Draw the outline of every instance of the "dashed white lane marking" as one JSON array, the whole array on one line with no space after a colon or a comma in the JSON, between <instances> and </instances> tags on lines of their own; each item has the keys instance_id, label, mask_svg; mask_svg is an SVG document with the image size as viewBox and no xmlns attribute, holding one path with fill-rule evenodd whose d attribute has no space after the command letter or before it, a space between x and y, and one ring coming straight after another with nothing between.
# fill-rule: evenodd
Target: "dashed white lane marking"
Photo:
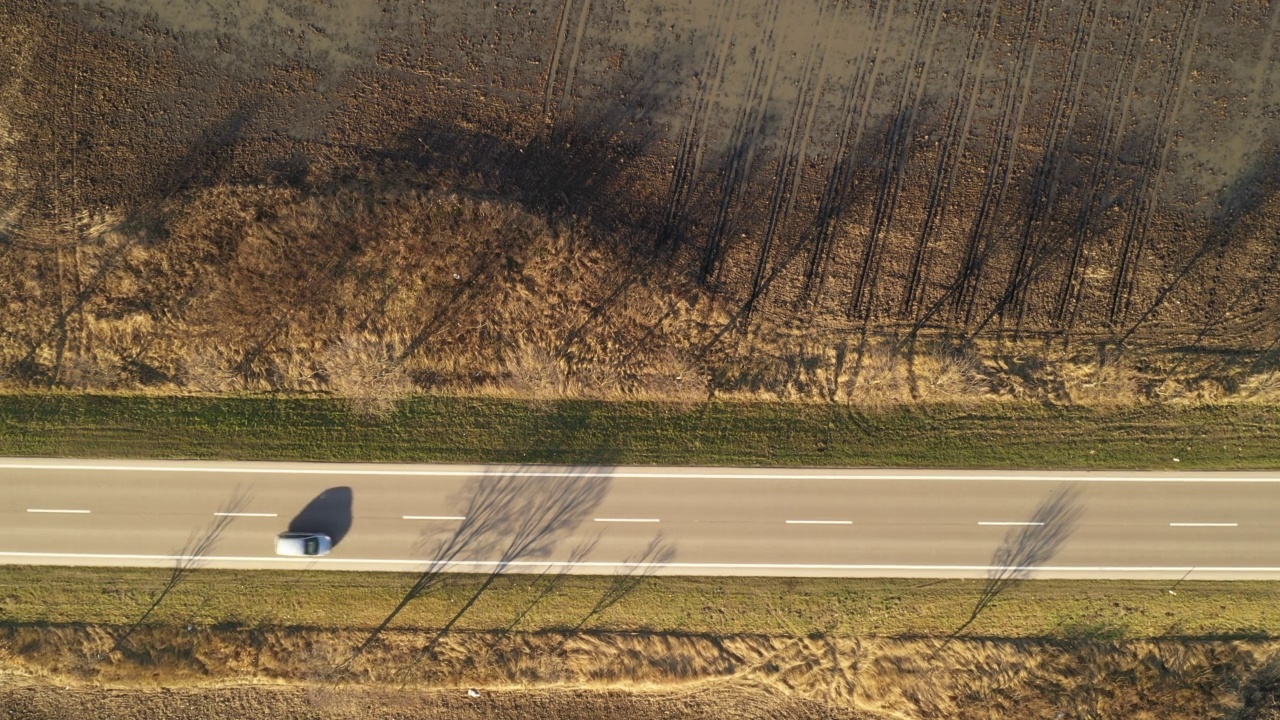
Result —
<instances>
[{"instance_id":1,"label":"dashed white lane marking","mask_svg":"<svg viewBox=\"0 0 1280 720\"><path fill-rule=\"evenodd\" d=\"M1238 527L1238 523L1230 522L1197 522L1171 522L1169 527Z\"/></svg>"},{"instance_id":2,"label":"dashed white lane marking","mask_svg":"<svg viewBox=\"0 0 1280 720\"><path fill-rule=\"evenodd\" d=\"M237 512L214 512L212 515L222 517L258 517L271 518L278 517L278 513L259 513Z\"/></svg>"},{"instance_id":3,"label":"dashed white lane marking","mask_svg":"<svg viewBox=\"0 0 1280 720\"><path fill-rule=\"evenodd\" d=\"M56 509L34 508L28 508L25 512L32 513L45 513L68 514L88 514L92 511L85 509Z\"/></svg>"},{"instance_id":4,"label":"dashed white lane marking","mask_svg":"<svg viewBox=\"0 0 1280 720\"><path fill-rule=\"evenodd\" d=\"M456 521L462 521L467 518L464 516L443 516L421 515L406 515L401 518L407 520L433 520Z\"/></svg>"},{"instance_id":5,"label":"dashed white lane marking","mask_svg":"<svg viewBox=\"0 0 1280 720\"><path fill-rule=\"evenodd\" d=\"M1043 522L1009 521L979 521L978 526L1042 526L1046 524Z\"/></svg>"},{"instance_id":6,"label":"dashed white lane marking","mask_svg":"<svg viewBox=\"0 0 1280 720\"><path fill-rule=\"evenodd\" d=\"M848 520L786 520L785 523L791 525L852 525L854 521Z\"/></svg>"},{"instance_id":7,"label":"dashed white lane marking","mask_svg":"<svg viewBox=\"0 0 1280 720\"><path fill-rule=\"evenodd\" d=\"M659 523L661 519L653 518L594 518L595 522L631 523Z\"/></svg>"}]
</instances>

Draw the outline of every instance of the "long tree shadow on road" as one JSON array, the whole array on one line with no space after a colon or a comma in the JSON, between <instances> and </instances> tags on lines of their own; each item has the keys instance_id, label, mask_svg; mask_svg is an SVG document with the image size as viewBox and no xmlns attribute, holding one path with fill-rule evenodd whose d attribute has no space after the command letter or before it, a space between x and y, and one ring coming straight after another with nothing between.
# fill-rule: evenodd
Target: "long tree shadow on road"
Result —
<instances>
[{"instance_id":1,"label":"long tree shadow on road","mask_svg":"<svg viewBox=\"0 0 1280 720\"><path fill-rule=\"evenodd\" d=\"M210 555L223 534L235 518L235 514L244 510L251 498L251 492L238 488L229 499L214 514L214 519L205 528L193 531L184 546L176 553L173 567L165 584L156 594L148 608L117 637L110 652L129 649L129 638L139 629L170 594L196 569L204 565L206 556Z\"/></svg>"},{"instance_id":2,"label":"long tree shadow on road","mask_svg":"<svg viewBox=\"0 0 1280 720\"><path fill-rule=\"evenodd\" d=\"M463 489L457 502L459 522L456 528L442 537L428 530L423 534L430 554L426 567L388 615L335 671L342 671L369 648L408 605L437 586L445 571L486 566L490 569L484 581L472 596L417 654L408 667L415 665L432 652L439 641L475 603L497 578L519 562L549 558L557 544L587 519L604 498L611 483L609 468L595 467L574 468L548 475L546 469L532 466L490 469Z\"/></svg>"},{"instance_id":3,"label":"long tree shadow on road","mask_svg":"<svg viewBox=\"0 0 1280 720\"><path fill-rule=\"evenodd\" d=\"M1069 485L1056 490L1039 506L1027 524L1011 528L993 556L988 573L988 579L968 619L947 638L947 643L957 637L973 624L986 608L1012 585L1031 576L1036 569L1045 564L1058 554L1075 529L1082 512L1079 488Z\"/></svg>"},{"instance_id":4,"label":"long tree shadow on road","mask_svg":"<svg viewBox=\"0 0 1280 720\"><path fill-rule=\"evenodd\" d=\"M604 498L609 484L609 477L595 469L572 469L568 475L538 478L531 482L523 471L487 473L477 484L467 514L487 515L489 529L486 540L471 546L471 557L480 560L491 558L497 552L497 559L483 583L459 610L414 657L406 670L432 655L438 643L468 611L492 584L516 562L545 559L550 556L557 542L587 519Z\"/></svg>"}]
</instances>

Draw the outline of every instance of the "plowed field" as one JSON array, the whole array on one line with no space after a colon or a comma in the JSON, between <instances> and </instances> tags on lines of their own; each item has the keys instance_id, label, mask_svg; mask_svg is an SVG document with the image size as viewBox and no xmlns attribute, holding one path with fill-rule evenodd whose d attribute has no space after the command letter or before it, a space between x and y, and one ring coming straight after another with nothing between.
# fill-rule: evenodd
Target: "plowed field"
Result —
<instances>
[{"instance_id":1,"label":"plowed field","mask_svg":"<svg viewBox=\"0 0 1280 720\"><path fill-rule=\"evenodd\" d=\"M572 0L472 2L0 2L0 297L4 302L0 365L12 382L94 387L335 389L357 395L366 387L703 397L714 392L857 399L864 368L933 357L948 396L1009 392L1002 378L1025 379L1025 392L1074 401L1083 393L1056 387L1082 362L1099 381L1123 359L1136 378L1105 394L1150 398L1212 382L1226 395L1274 373L1280 315L1276 210L1280 93L1280 3L1215 0L899 0ZM931 399L914 379L902 397Z\"/></svg>"}]
</instances>

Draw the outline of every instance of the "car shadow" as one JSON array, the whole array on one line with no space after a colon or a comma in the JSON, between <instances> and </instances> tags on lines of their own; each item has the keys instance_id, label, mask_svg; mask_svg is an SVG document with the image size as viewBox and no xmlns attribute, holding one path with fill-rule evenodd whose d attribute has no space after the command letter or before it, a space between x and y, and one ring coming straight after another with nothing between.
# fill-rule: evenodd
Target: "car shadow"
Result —
<instances>
[{"instance_id":1,"label":"car shadow","mask_svg":"<svg viewBox=\"0 0 1280 720\"><path fill-rule=\"evenodd\" d=\"M310 501L290 522L288 528L288 532L321 533L329 536L335 548L351 529L353 514L352 510L353 493L350 487L341 486L327 489Z\"/></svg>"}]
</instances>

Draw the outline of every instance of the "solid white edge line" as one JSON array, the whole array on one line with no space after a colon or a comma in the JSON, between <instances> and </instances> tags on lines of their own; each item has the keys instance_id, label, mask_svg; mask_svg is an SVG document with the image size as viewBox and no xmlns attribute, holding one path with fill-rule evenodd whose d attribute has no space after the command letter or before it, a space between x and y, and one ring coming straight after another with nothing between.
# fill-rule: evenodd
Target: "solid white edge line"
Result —
<instances>
[{"instance_id":1,"label":"solid white edge line","mask_svg":"<svg viewBox=\"0 0 1280 720\"><path fill-rule=\"evenodd\" d=\"M980 521L976 524L980 526L1045 526L1044 522L1007 521Z\"/></svg>"},{"instance_id":2,"label":"solid white edge line","mask_svg":"<svg viewBox=\"0 0 1280 720\"><path fill-rule=\"evenodd\" d=\"M1169 522L1170 527L1238 527L1238 523L1212 522Z\"/></svg>"},{"instance_id":3,"label":"solid white edge line","mask_svg":"<svg viewBox=\"0 0 1280 720\"><path fill-rule=\"evenodd\" d=\"M54 509L32 508L27 508L25 512L32 513L61 514L90 514L92 511L85 509Z\"/></svg>"},{"instance_id":4,"label":"solid white edge line","mask_svg":"<svg viewBox=\"0 0 1280 720\"><path fill-rule=\"evenodd\" d=\"M829 471L809 474L791 473L769 473L766 467L759 473L708 472L660 472L625 470L539 470L517 469L512 473L529 477L585 477L644 479L771 480L815 480L974 481L1060 482L1189 483L1280 483L1280 474L1273 477L1198 477L1189 474L1183 477L1129 477L1106 475L1016 475L1014 470L1005 475L910 474L906 473L854 471L839 473ZM466 470L443 470L235 467L139 465L129 466L124 465L0 463L0 469L29 470L63 470L203 473L374 476L476 477L485 473L486 469ZM505 466L484 466L503 472Z\"/></svg>"},{"instance_id":5,"label":"solid white edge line","mask_svg":"<svg viewBox=\"0 0 1280 720\"><path fill-rule=\"evenodd\" d=\"M462 521L466 519L466 516L439 516L417 515L407 515L402 517L403 520L433 520L456 521Z\"/></svg>"},{"instance_id":6,"label":"solid white edge line","mask_svg":"<svg viewBox=\"0 0 1280 720\"><path fill-rule=\"evenodd\" d=\"M467 567L596 568L601 569L646 568L701 569L770 569L872 571L883 570L910 571L1021 571L1044 572L1098 572L1109 573L1132 572L1157 573L1194 571L1198 573L1230 572L1237 573L1280 573L1280 567L1174 566L1034 566L864 564L668 562L662 563L591 561L441 561L402 559L309 558L276 556L198 556L174 555L50 553L0 551L0 557L27 558L171 561L198 560L209 562L263 562L331 564L385 564L431 566L437 562L445 568Z\"/></svg>"},{"instance_id":7,"label":"solid white edge line","mask_svg":"<svg viewBox=\"0 0 1280 720\"><path fill-rule=\"evenodd\" d=\"M848 520L786 520L784 524L799 525L852 525L854 521Z\"/></svg>"},{"instance_id":8,"label":"solid white edge line","mask_svg":"<svg viewBox=\"0 0 1280 720\"><path fill-rule=\"evenodd\" d=\"M221 517L258 517L271 518L278 517L278 513L257 513L235 512L214 512L213 515Z\"/></svg>"},{"instance_id":9,"label":"solid white edge line","mask_svg":"<svg viewBox=\"0 0 1280 720\"><path fill-rule=\"evenodd\" d=\"M628 523L659 523L661 519L653 518L593 518L594 522Z\"/></svg>"}]
</instances>

